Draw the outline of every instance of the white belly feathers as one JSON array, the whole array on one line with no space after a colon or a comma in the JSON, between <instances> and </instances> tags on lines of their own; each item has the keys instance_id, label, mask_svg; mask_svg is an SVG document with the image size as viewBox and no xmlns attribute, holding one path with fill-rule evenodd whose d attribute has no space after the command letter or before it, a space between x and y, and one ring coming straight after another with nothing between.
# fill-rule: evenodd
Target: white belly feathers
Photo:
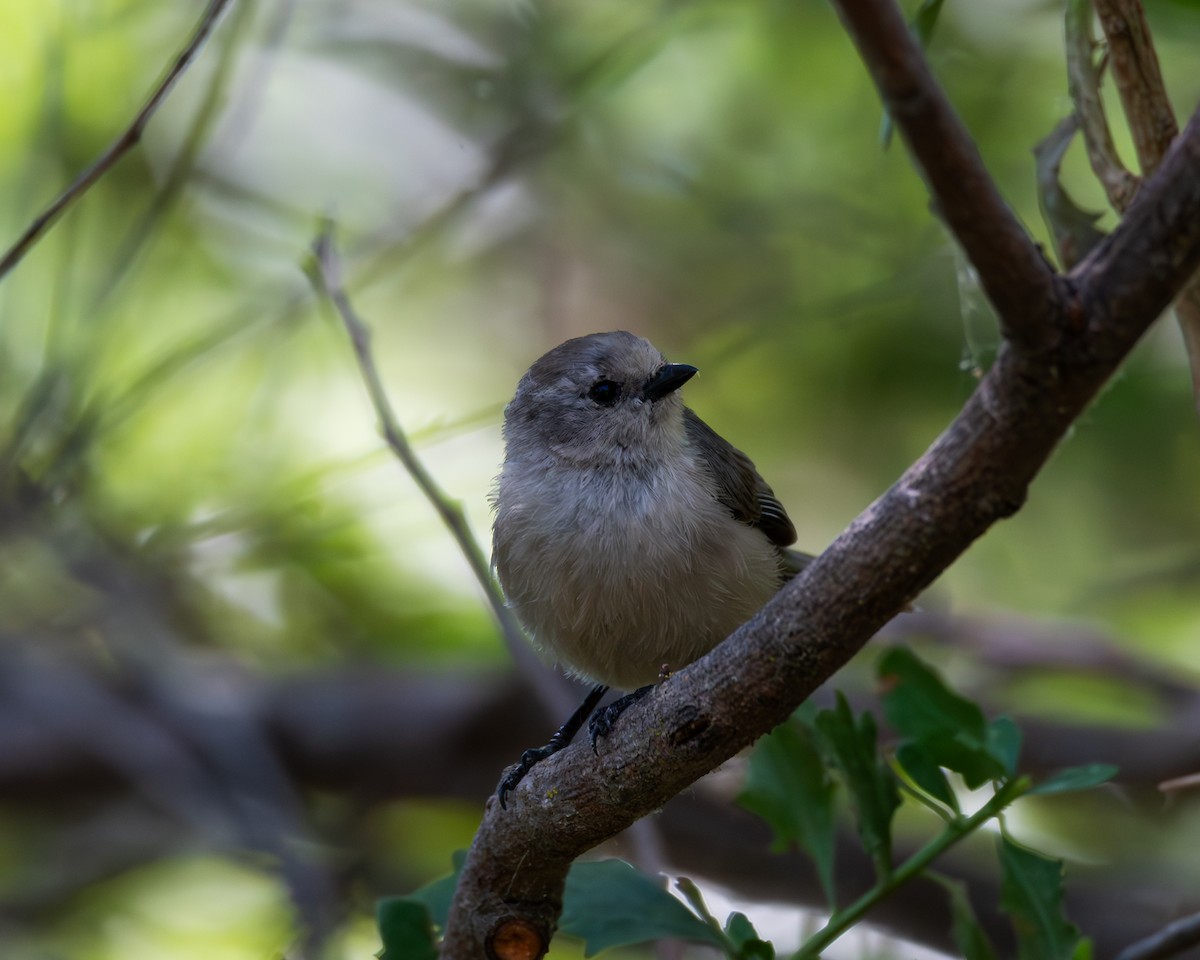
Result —
<instances>
[{"instance_id":1,"label":"white belly feathers","mask_svg":"<svg viewBox=\"0 0 1200 960\"><path fill-rule=\"evenodd\" d=\"M707 652L753 614L779 588L781 578L776 551L761 531L734 520L701 474L693 470L666 469L660 465L641 469L626 482L604 482L596 471L569 466L529 468L509 462L500 480L504 536L495 540L495 562L510 605L532 632L536 646L577 676L627 690L656 681L663 667L676 670ZM519 536L523 546L518 560L508 546ZM549 538L539 531L568 531ZM679 549L681 532L687 539L687 549ZM518 499L513 495L516 488L527 494Z\"/></svg>"}]
</instances>

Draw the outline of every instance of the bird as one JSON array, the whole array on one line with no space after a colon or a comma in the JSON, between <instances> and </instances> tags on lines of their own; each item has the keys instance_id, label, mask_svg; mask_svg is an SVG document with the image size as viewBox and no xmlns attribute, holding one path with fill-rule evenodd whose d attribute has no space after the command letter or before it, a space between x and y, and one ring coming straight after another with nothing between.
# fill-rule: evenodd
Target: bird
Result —
<instances>
[{"instance_id":1,"label":"bird","mask_svg":"<svg viewBox=\"0 0 1200 960\"><path fill-rule=\"evenodd\" d=\"M507 602L544 658L558 662L568 674L593 685L586 699L545 746L526 750L496 789L501 805L532 766L569 744L588 715L592 745L609 732L623 710L646 694L661 677L700 658L746 621L813 558L792 548L797 533L788 513L748 456L724 439L683 403L679 390L699 371L693 365L671 362L645 338L623 330L571 338L538 358L522 378L504 413L505 456L493 494L493 565ZM591 713L609 688L632 691L607 707Z\"/></svg>"}]
</instances>

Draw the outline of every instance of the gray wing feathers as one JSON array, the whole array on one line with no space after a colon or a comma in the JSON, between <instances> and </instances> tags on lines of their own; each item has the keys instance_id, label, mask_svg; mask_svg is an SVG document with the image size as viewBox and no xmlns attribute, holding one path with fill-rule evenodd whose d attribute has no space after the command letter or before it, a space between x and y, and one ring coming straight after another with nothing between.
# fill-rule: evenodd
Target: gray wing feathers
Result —
<instances>
[{"instance_id":1,"label":"gray wing feathers","mask_svg":"<svg viewBox=\"0 0 1200 960\"><path fill-rule=\"evenodd\" d=\"M719 501L727 507L735 518L761 530L772 543L782 548L796 541L796 531L784 508L770 487L758 473L749 457L731 445L689 409L685 407L684 418L686 435L716 481Z\"/></svg>"}]
</instances>

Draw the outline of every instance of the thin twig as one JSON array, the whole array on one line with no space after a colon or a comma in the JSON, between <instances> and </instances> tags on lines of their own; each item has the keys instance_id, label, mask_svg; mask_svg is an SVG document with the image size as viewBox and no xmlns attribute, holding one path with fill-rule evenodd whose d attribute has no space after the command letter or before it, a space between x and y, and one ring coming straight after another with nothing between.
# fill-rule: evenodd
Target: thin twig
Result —
<instances>
[{"instance_id":1,"label":"thin twig","mask_svg":"<svg viewBox=\"0 0 1200 960\"><path fill-rule=\"evenodd\" d=\"M1133 138L1143 176L1149 176L1156 170L1180 130L1169 101L1141 0L1095 0L1095 5L1108 45L1111 70Z\"/></svg>"},{"instance_id":2,"label":"thin twig","mask_svg":"<svg viewBox=\"0 0 1200 960\"><path fill-rule=\"evenodd\" d=\"M334 244L332 223L326 221L313 244L314 263L313 282L332 302L350 336L363 378L378 418L380 433L448 528L482 587L511 649L526 649L521 628L505 602L482 550L471 532L461 505L451 499L440 487L426 469L410 445L392 408L374 360L369 329L354 309L343 286L341 263Z\"/></svg>"},{"instance_id":3,"label":"thin twig","mask_svg":"<svg viewBox=\"0 0 1200 960\"><path fill-rule=\"evenodd\" d=\"M1112 73L1136 150L1143 177L1150 176L1159 166L1180 130L1168 97L1150 30L1141 0L1093 0L1108 44ZM1195 278L1180 294L1175 305L1176 318L1185 341L1196 409L1200 414L1200 278Z\"/></svg>"},{"instance_id":4,"label":"thin twig","mask_svg":"<svg viewBox=\"0 0 1200 960\"><path fill-rule=\"evenodd\" d=\"M1116 960L1161 960L1178 955L1188 948L1200 943L1200 912L1185 918L1175 921L1156 933L1132 944L1117 955Z\"/></svg>"},{"instance_id":5,"label":"thin twig","mask_svg":"<svg viewBox=\"0 0 1200 960\"><path fill-rule=\"evenodd\" d=\"M176 82L194 59L230 0L209 0L208 6L190 39L153 91L128 128L56 199L39 215L0 260L0 279L7 275L59 217L139 142L147 123L170 92Z\"/></svg>"},{"instance_id":6,"label":"thin twig","mask_svg":"<svg viewBox=\"0 0 1200 960\"><path fill-rule=\"evenodd\" d=\"M254 11L254 0L246 0L235 13L225 32L226 36L202 102L196 111L180 147L158 189L116 246L117 253L111 266L106 272L103 285L94 300L98 303L104 303L124 278L162 219L182 193L190 178L218 111L223 105L239 45L239 36L252 19Z\"/></svg>"},{"instance_id":7,"label":"thin twig","mask_svg":"<svg viewBox=\"0 0 1200 960\"><path fill-rule=\"evenodd\" d=\"M1065 24L1068 87L1083 136L1091 169L1102 185L1114 209L1123 212L1132 200L1141 180L1125 168L1116 150L1100 92L1102 69L1094 63L1095 42L1092 25L1093 13L1092 0L1069 0Z\"/></svg>"}]
</instances>

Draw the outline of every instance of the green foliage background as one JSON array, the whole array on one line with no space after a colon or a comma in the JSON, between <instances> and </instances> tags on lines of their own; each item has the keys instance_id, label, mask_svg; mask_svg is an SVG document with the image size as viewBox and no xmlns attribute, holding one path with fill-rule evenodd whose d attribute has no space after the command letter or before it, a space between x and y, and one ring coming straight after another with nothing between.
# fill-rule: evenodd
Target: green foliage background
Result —
<instances>
[{"instance_id":1,"label":"green foliage background","mask_svg":"<svg viewBox=\"0 0 1200 960\"><path fill-rule=\"evenodd\" d=\"M435 516L381 446L344 331L304 278L307 250L322 215L338 219L355 306L371 322L386 386L422 457L486 541L489 489L501 455L499 412L528 363L567 335L628 327L702 372L687 388L688 404L753 457L792 514L804 548L818 551L928 445L967 397L997 335L900 142L880 147L880 108L866 73L828 6L811 0L685 3L238 1L132 153L0 284L0 632L6 656L65 656L124 670L219 654L266 678L360 662L459 676L508 671L510 663L467 568ZM1178 332L1163 320L1067 440L1016 517L987 535L921 602L930 611L1087 624L1148 669L1190 684L1200 675L1199 434ZM71 840L84 815L0 793L0 907L12 907L0 949L99 960L161 956L261 957L294 936L286 893L270 865L197 835L126 863L91 862ZM48 0L0 7L0 242L6 243L125 126L200 14L200 5L130 0ZM1042 240L1030 150L1068 108L1057 3L947 2L931 50L932 63L1018 216ZM472 834L480 805L425 795L375 804L340 841L368 860L352 890L359 908L335 948L353 957L375 950L369 903L434 877ZM1181 890L1195 889L1200 816L1194 800L1126 807L1112 794L1031 811L1025 828L1052 852L1085 861L1128 862ZM1149 730L1171 718L1170 705L1138 676L1092 669L1033 667L984 686L999 712ZM1183 117L1200 100L1195 3L1148 3L1169 89ZM1077 147L1065 164L1067 187L1088 208L1104 206ZM966 647L940 647L943 671L969 684L988 676Z\"/></svg>"}]
</instances>

